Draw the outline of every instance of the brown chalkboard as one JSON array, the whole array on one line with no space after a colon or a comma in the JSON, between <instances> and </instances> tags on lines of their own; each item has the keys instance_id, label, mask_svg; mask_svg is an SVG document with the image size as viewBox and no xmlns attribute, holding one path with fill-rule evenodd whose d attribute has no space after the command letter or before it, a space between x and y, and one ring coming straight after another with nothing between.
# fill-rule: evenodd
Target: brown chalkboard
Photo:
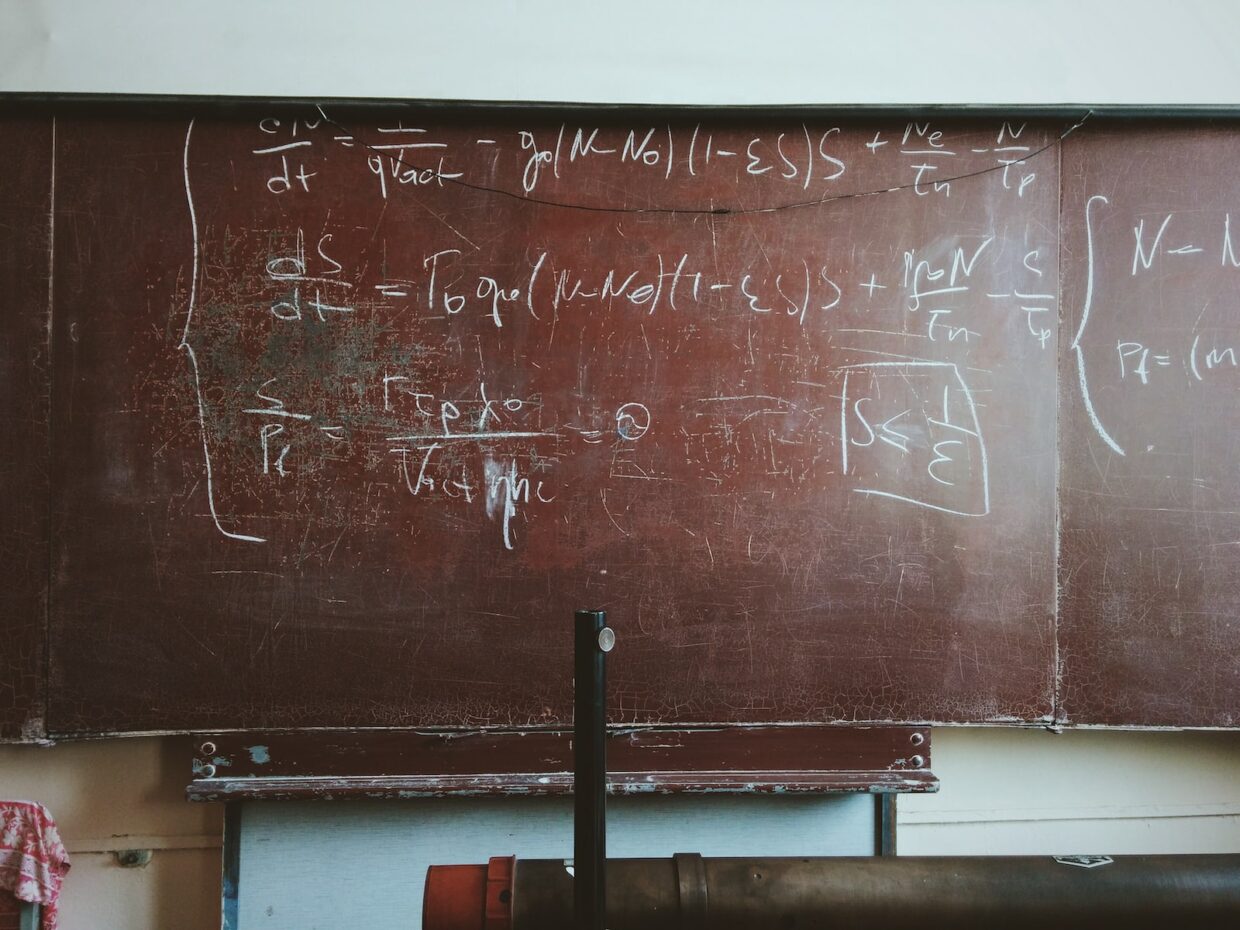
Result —
<instances>
[{"instance_id":1,"label":"brown chalkboard","mask_svg":"<svg viewBox=\"0 0 1240 930\"><path fill-rule=\"evenodd\" d=\"M0 585L0 740L37 738L45 735L43 714L49 556L48 500L50 362L49 358L50 252L49 244L52 197L51 125L48 120L26 118L6 120L0 130L0 399L0 488L5 498L0 510L0 563L4 568L4 583Z\"/></svg>"},{"instance_id":2,"label":"brown chalkboard","mask_svg":"<svg viewBox=\"0 0 1240 930\"><path fill-rule=\"evenodd\" d=\"M1070 138L1064 148L1063 255L1066 318L1060 336L1064 359L1061 394L1062 608L1060 639L1064 683L1062 712L1068 719L1117 725L1234 726L1240 723L1240 410L1240 188L1233 167L1240 154L1240 135L1233 126L1123 124Z\"/></svg>"},{"instance_id":3,"label":"brown chalkboard","mask_svg":"<svg viewBox=\"0 0 1240 930\"><path fill-rule=\"evenodd\" d=\"M0 150L6 353L5 516L22 576L7 593L0 723L11 736L43 712L50 734L342 726L482 728L562 727L570 721L569 618L575 607L604 607L623 647L612 654L612 721L632 725L959 721L1232 727L1240 710L1236 572L1240 479L1233 476L1233 381L1240 386L1240 336L1229 321L1240 277L1240 213L1227 167L1240 141L1233 126L1060 120L540 108L217 106L190 103L5 118Z\"/></svg>"},{"instance_id":4,"label":"brown chalkboard","mask_svg":"<svg viewBox=\"0 0 1240 930\"><path fill-rule=\"evenodd\" d=\"M565 725L570 712L568 616L583 604L607 609L621 642L611 670L615 722L668 724L915 720L1039 721L1054 715L1056 293L1060 123L816 119L597 112L371 111L332 108L56 119L54 511L50 718L55 733L194 728L351 725L452 727Z\"/></svg>"}]
</instances>

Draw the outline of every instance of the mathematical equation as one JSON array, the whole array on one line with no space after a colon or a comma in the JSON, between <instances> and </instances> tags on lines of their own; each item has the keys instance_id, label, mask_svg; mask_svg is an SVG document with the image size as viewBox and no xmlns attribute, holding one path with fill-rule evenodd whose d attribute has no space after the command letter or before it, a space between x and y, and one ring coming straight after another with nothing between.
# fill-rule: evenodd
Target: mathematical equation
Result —
<instances>
[{"instance_id":1,"label":"mathematical equation","mask_svg":"<svg viewBox=\"0 0 1240 930\"><path fill-rule=\"evenodd\" d=\"M959 343L966 347L982 340L993 325L957 323L963 312L974 309L961 299L975 289L975 270L991 258L990 277L1017 277L1017 285L1005 292L984 291L991 306L1019 317L1032 340L1043 350L1050 346L1053 329L1044 322L1055 315L1057 295L1038 284L1045 274L1041 248L1025 250L1017 270L998 264L995 233L989 233L964 246L945 239L901 251L880 278L878 270L854 271L823 256L804 257L777 271L767 255L764 265L721 275L707 256L654 254L646 266L584 270L541 249L520 272L509 268L474 270L460 248L443 248L421 257L413 274L372 284L375 299L413 303L437 320L480 315L500 330L518 314L534 324L557 317L560 311L577 305L610 312L618 306L650 315L693 307L718 307L730 304L758 317L788 318L800 325L834 326L830 313L845 304L867 313L894 307L913 320L912 328L931 342ZM344 319L355 311L355 284L340 276L344 267L326 251L334 234L321 232L313 254L307 259L304 231L298 228L288 251L265 261L266 278L290 287L268 305L272 316L281 321ZM898 324L908 333L908 318Z\"/></svg>"},{"instance_id":2,"label":"mathematical equation","mask_svg":"<svg viewBox=\"0 0 1240 930\"><path fill-rule=\"evenodd\" d=\"M881 175L889 187L908 188L917 196L951 197L953 183L980 173L992 173L999 188L1022 200L1038 181L1039 169L1031 162L1049 143L1043 134L1026 123L999 122L990 130L966 131L929 122L910 122L888 128L846 129L840 126L812 126L803 122L759 133L712 128L699 123L650 125L631 128L563 123L543 128L517 128L481 135L447 127L408 125L403 120L372 127L348 127L320 107L305 117L265 117L256 122L257 137L250 153L265 160L264 188L278 196L311 193L332 172L332 151L361 151L372 180L371 194L385 200L401 189L492 188L535 199L548 189L595 177L601 169L630 173L642 182L653 180L682 191L706 194L707 209L729 208L715 193L719 180L733 185L739 179L807 194L847 190L850 178L870 182Z\"/></svg>"},{"instance_id":3,"label":"mathematical equation","mask_svg":"<svg viewBox=\"0 0 1240 930\"><path fill-rule=\"evenodd\" d=\"M192 123L186 135L184 171L195 262L182 341L198 403L208 500L214 525L228 538L263 543L262 515L273 495L302 510L339 474L366 486L367 522L429 511L488 520L503 551L519 550L538 521L556 522L586 494L598 493L607 519L625 533L606 501L609 482L672 482L721 494L805 495L824 482L885 508L925 508L955 517L986 518L993 508L984 396L1021 377L994 370L1006 359L1054 372L1056 252L1043 214L1056 204L1032 160L1047 134L1003 122L990 134L913 124L891 129L800 128L767 135L691 126L627 130L567 126L487 133L396 124L350 133L321 113L312 119L263 119L248 168L238 169L232 149L196 142ZM824 206L822 214L617 211L529 202L549 190L575 196L598 187L619 197L615 179L626 171L651 172L645 189L674 179L672 198L737 190L736 177L810 188L868 172L891 186ZM194 191L204 175L226 184L224 200L204 202ZM582 487L585 460L601 487Z\"/></svg>"},{"instance_id":4,"label":"mathematical equation","mask_svg":"<svg viewBox=\"0 0 1240 930\"><path fill-rule=\"evenodd\" d=\"M1230 212L1193 210L1190 216L1171 211L1137 216L1135 223L1099 232L1117 208L1106 195L1096 194L1086 197L1083 219L1086 250L1085 289L1080 319L1071 347L1078 375L1079 396L1095 433L1116 455L1127 455L1131 446L1153 452L1158 444L1128 441L1121 437L1118 424L1131 418L1119 415L1101 399L1112 389L1114 397L1136 399L1193 388L1229 385L1238 365L1240 330L1230 320L1230 307L1240 295L1240 258L1237 254ZM1184 393L1184 419L1198 406Z\"/></svg>"}]
</instances>

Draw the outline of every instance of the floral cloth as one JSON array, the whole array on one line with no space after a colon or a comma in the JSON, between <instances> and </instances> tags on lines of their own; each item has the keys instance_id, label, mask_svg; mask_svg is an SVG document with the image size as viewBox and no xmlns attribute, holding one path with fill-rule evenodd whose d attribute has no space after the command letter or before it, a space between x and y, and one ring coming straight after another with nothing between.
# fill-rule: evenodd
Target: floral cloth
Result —
<instances>
[{"instance_id":1,"label":"floral cloth","mask_svg":"<svg viewBox=\"0 0 1240 930\"><path fill-rule=\"evenodd\" d=\"M57 930L57 902L62 882L70 864L53 818L41 804L22 801L0 801L0 891L7 891L19 900L41 904L43 930Z\"/></svg>"}]
</instances>

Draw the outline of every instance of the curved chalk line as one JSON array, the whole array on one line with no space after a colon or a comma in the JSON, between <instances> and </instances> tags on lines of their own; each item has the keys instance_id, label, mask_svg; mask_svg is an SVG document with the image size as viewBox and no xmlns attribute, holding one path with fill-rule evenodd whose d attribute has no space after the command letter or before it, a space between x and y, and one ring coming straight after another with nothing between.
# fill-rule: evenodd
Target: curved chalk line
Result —
<instances>
[{"instance_id":1,"label":"curved chalk line","mask_svg":"<svg viewBox=\"0 0 1240 930\"><path fill-rule=\"evenodd\" d=\"M191 119L186 132L183 161L183 172L186 197L192 232L193 252L191 287L184 330L178 348L185 351L189 360L194 385L205 468L208 504L212 519L219 532L228 538L243 541L260 543L265 542L264 538L230 531L222 525L216 507L213 483L213 473L206 426L206 405L201 387L199 369L195 353L188 340L196 303L196 288L199 271L199 240L197 220L189 178L189 149L194 123Z\"/></svg>"},{"instance_id":2,"label":"curved chalk line","mask_svg":"<svg viewBox=\"0 0 1240 930\"><path fill-rule=\"evenodd\" d=\"M1087 253L1087 272L1086 291L1080 324L1070 347L1074 352L1077 364L1079 385L1086 412L1095 430L1105 443L1117 454L1124 456L1125 452L1111 436L1102 424L1091 399L1086 372L1084 356L1080 344L1088 322L1093 299L1094 273L1094 244L1090 210L1095 201L1109 203L1108 198L1103 195L1093 195L1088 200L1085 207L1085 222Z\"/></svg>"}]
</instances>

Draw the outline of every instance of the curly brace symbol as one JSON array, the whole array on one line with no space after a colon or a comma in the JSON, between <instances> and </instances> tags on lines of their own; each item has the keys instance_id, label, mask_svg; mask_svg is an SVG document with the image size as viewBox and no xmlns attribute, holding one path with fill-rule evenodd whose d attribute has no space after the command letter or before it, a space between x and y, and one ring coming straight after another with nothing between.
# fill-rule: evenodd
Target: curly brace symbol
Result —
<instances>
[{"instance_id":1,"label":"curly brace symbol","mask_svg":"<svg viewBox=\"0 0 1240 930\"><path fill-rule=\"evenodd\" d=\"M1094 264L1094 242L1090 210L1095 201L1108 202L1108 198L1102 195L1093 195L1088 200L1085 207L1085 224L1087 251L1087 269L1086 290L1080 324L1071 345L1077 363L1078 377L1082 400L1091 423L1102 440L1117 454L1124 456L1125 452L1111 436L1103 425L1093 405L1089 390L1084 357L1080 344L1089 320L1089 315L1092 305L1095 273Z\"/></svg>"},{"instance_id":2,"label":"curly brace symbol","mask_svg":"<svg viewBox=\"0 0 1240 930\"><path fill-rule=\"evenodd\" d=\"M199 268L199 238L197 220L189 179L189 149L194 123L191 119L186 132L183 165L184 181L193 241L193 255L191 287L184 330L178 348L186 352L189 362L194 385L205 468L206 486L209 509L215 526L225 537L236 540L259 543L266 542L264 538L229 531L222 525L216 507L212 467L206 424L206 403L201 386L198 362L193 348L188 341L196 303Z\"/></svg>"}]
</instances>

